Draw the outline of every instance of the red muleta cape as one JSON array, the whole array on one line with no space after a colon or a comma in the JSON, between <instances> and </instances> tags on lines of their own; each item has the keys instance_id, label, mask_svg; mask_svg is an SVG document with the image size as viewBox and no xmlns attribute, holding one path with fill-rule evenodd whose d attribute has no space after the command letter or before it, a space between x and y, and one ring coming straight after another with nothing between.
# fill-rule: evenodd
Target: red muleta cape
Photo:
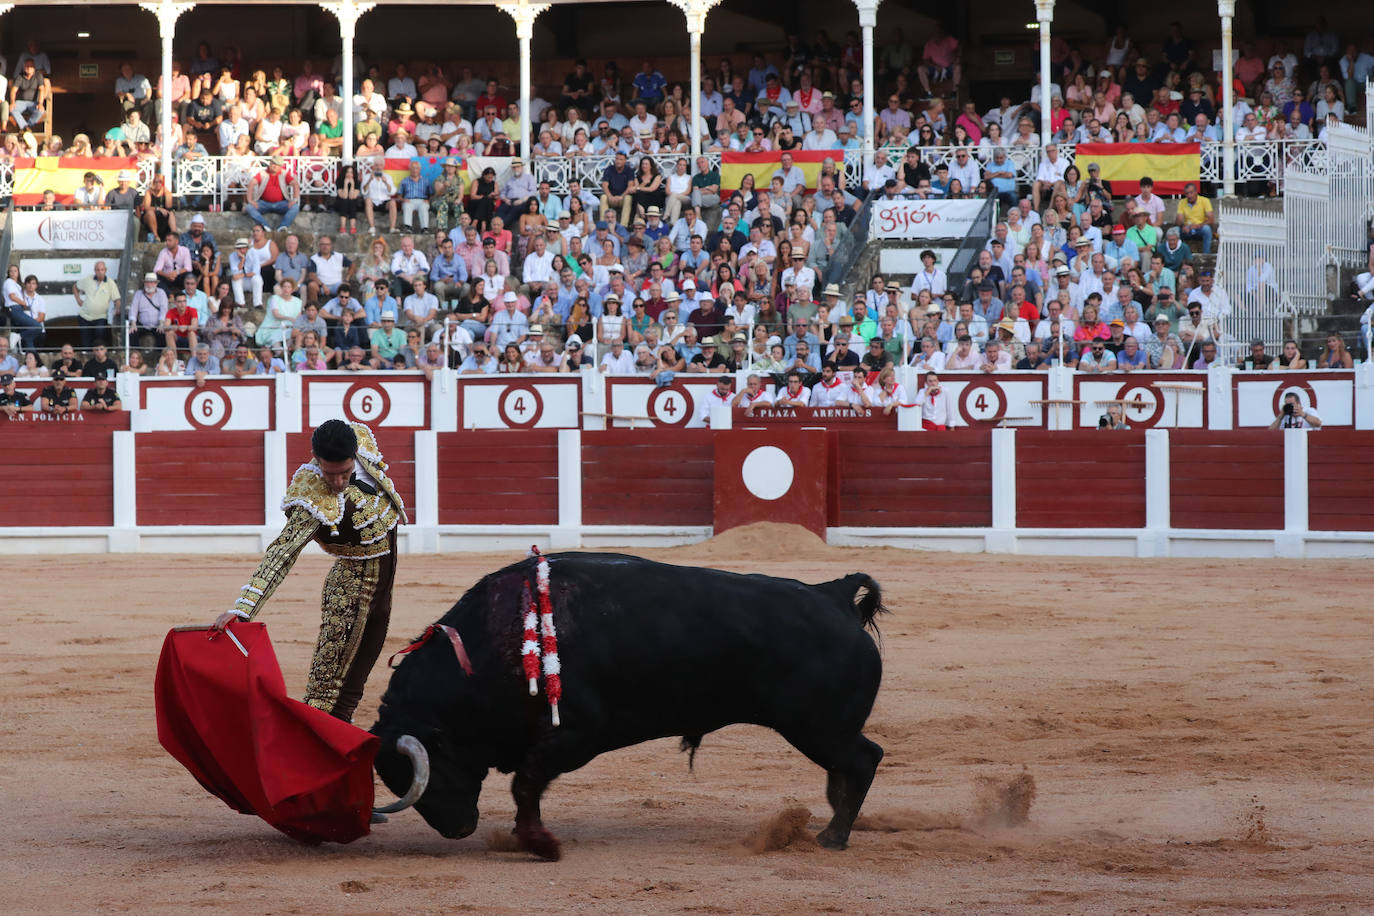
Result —
<instances>
[{"instance_id":1,"label":"red muleta cape","mask_svg":"<svg viewBox=\"0 0 1374 916\"><path fill-rule=\"evenodd\" d=\"M282 674L264 624L238 621L229 627L247 652L246 658L231 638L202 627L173 629L166 637L157 669L155 688L158 733L160 744L208 790L238 812L256 815L294 839L311 844L327 841L346 843L368 834L374 797L373 764L380 740L367 732L287 696Z\"/></svg>"}]
</instances>

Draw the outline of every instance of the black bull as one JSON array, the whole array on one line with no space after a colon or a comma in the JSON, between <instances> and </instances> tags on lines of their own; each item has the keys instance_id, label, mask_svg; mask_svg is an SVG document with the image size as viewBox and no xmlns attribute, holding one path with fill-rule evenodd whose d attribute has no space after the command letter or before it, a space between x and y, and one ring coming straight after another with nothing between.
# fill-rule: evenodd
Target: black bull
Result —
<instances>
[{"instance_id":1,"label":"black bull","mask_svg":"<svg viewBox=\"0 0 1374 916\"><path fill-rule=\"evenodd\" d=\"M817 838L822 845L842 850L884 752L861 733L881 682L881 653L864 628L877 629L873 618L883 611L878 583L862 573L814 586L788 579L669 565L624 555L573 553L549 555L552 599L562 668L561 726L553 727L545 694L531 697L522 666L523 618L522 589L535 583L535 560L529 559L488 575L474 585L440 621L457 629L471 658L473 675L465 676L447 639L433 638L406 657L393 674L372 730L383 740L375 768L388 787L399 793L411 784L412 763L396 750L396 739L407 733L421 740L431 759L431 781L415 806L428 823L447 838L464 838L477 828L479 792L489 768L513 774L512 791L517 807L515 833L524 848L550 859L559 857L559 843L541 824L540 796L558 775L580 768L601 753L662 737L681 736L684 750L695 750L704 734L734 723L770 726L827 773L827 795L834 817Z\"/></svg>"}]
</instances>

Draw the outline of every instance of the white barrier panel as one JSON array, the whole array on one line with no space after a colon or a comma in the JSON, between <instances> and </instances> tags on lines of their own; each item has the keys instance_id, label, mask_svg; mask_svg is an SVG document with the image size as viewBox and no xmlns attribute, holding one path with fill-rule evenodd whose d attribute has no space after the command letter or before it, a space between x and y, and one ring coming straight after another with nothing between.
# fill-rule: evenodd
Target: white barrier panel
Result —
<instances>
[{"instance_id":1,"label":"white barrier panel","mask_svg":"<svg viewBox=\"0 0 1374 916\"><path fill-rule=\"evenodd\" d=\"M1281 411L1284 394L1295 393L1304 407L1315 410L1324 426L1348 427L1354 424L1354 371L1269 373L1261 372L1239 372L1234 376L1233 391L1235 428L1268 426Z\"/></svg>"},{"instance_id":2,"label":"white barrier panel","mask_svg":"<svg viewBox=\"0 0 1374 916\"><path fill-rule=\"evenodd\" d=\"M53 212L47 211L17 211L12 214L13 251L92 250L122 250L126 244L129 216L126 210L97 211L91 210Z\"/></svg>"},{"instance_id":3,"label":"white barrier panel","mask_svg":"<svg viewBox=\"0 0 1374 916\"><path fill-rule=\"evenodd\" d=\"M703 400L715 387L716 376L679 374L670 386L658 386L652 380L640 378L611 378L607 380L607 402L612 426L623 427L648 425L665 428L700 428L706 426L702 413Z\"/></svg>"},{"instance_id":4,"label":"white barrier panel","mask_svg":"<svg viewBox=\"0 0 1374 916\"><path fill-rule=\"evenodd\" d=\"M36 276L40 283L62 283L72 285L83 278L93 276L95 263L103 261L107 266L107 277L114 279L119 276L122 259L118 257L98 258L65 257L61 258L24 258L19 261L21 277ZM50 301L51 297L45 295L44 299Z\"/></svg>"},{"instance_id":5,"label":"white barrier panel","mask_svg":"<svg viewBox=\"0 0 1374 916\"><path fill-rule=\"evenodd\" d=\"M1085 375L1080 373L1074 376L1074 400L1082 403L1074 404L1078 427L1096 427L1112 401L1122 401L1125 421L1133 428L1204 428L1207 418L1206 374L1199 372L1171 373Z\"/></svg>"},{"instance_id":6,"label":"white barrier panel","mask_svg":"<svg viewBox=\"0 0 1374 916\"><path fill-rule=\"evenodd\" d=\"M353 373L326 372L322 373L302 373L302 407L306 428L312 429L328 419L341 418L380 427L427 427L429 418L430 383L421 372L387 372Z\"/></svg>"},{"instance_id":7,"label":"white barrier panel","mask_svg":"<svg viewBox=\"0 0 1374 916\"><path fill-rule=\"evenodd\" d=\"M139 383L139 415L137 429L141 431L180 431L200 429L245 430L267 430L275 427L274 381L270 378L236 380L207 378L200 387L193 378L144 378Z\"/></svg>"},{"instance_id":8,"label":"white barrier panel","mask_svg":"<svg viewBox=\"0 0 1374 916\"><path fill-rule=\"evenodd\" d=\"M880 200L874 202L869 238L884 239L957 238L963 238L970 233L984 204L984 200L927 200L898 198L890 201Z\"/></svg>"},{"instance_id":9,"label":"white barrier panel","mask_svg":"<svg viewBox=\"0 0 1374 916\"><path fill-rule=\"evenodd\" d=\"M481 377L461 376L458 380L458 429L528 429L577 428L581 425L582 403L582 379L580 375L542 375Z\"/></svg>"},{"instance_id":10,"label":"white barrier panel","mask_svg":"<svg viewBox=\"0 0 1374 916\"><path fill-rule=\"evenodd\" d=\"M1047 400L1048 378L1047 373L1031 372L1013 376L1006 374L994 375L959 373L940 373L941 386L954 401L963 424L995 423L1000 425L1045 428L1047 413L1043 404L1033 402ZM908 390L907 394L914 401L918 395L918 390Z\"/></svg>"}]
</instances>

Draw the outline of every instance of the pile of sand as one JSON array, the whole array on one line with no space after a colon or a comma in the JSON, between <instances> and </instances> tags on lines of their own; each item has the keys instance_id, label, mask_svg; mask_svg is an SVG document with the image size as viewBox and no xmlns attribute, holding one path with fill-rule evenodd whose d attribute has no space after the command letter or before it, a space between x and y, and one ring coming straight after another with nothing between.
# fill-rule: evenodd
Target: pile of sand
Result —
<instances>
[{"instance_id":1,"label":"pile of sand","mask_svg":"<svg viewBox=\"0 0 1374 916\"><path fill-rule=\"evenodd\" d=\"M732 568L739 568L744 562L771 562L782 554L791 560L814 560L833 561L846 557L843 549L829 546L824 540L800 525L777 522L758 522L730 529L701 542L672 550L676 562L704 564L730 564Z\"/></svg>"}]
</instances>

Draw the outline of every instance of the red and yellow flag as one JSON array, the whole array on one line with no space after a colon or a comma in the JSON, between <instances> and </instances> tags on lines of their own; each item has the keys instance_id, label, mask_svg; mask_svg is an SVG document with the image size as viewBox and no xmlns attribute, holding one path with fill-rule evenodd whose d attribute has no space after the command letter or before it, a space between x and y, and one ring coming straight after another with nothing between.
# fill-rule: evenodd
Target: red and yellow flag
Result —
<instances>
[{"instance_id":1,"label":"red and yellow flag","mask_svg":"<svg viewBox=\"0 0 1374 916\"><path fill-rule=\"evenodd\" d=\"M137 174L136 160L132 157L41 157L37 158L17 158L13 160L14 189L13 196L15 206L30 206L40 204L44 190L53 190L59 203L70 204L74 201L74 193L83 185L85 172L91 171L101 179L105 192L116 188L118 171L128 170Z\"/></svg>"},{"instance_id":2,"label":"red and yellow flag","mask_svg":"<svg viewBox=\"0 0 1374 916\"><path fill-rule=\"evenodd\" d=\"M421 175L431 183L442 175L444 163L452 158L458 165L457 171L463 181L465 190L469 184L468 165L466 158L443 154L419 156L412 158L386 158L383 162L383 170L392 180L395 187L399 190L401 182L409 175L409 168L412 161L421 163Z\"/></svg>"},{"instance_id":3,"label":"red and yellow flag","mask_svg":"<svg viewBox=\"0 0 1374 916\"><path fill-rule=\"evenodd\" d=\"M780 166L782 153L778 151L751 153L725 151L721 153L721 190L725 192L737 190L745 174L754 175L756 189L767 189L773 174ZM792 150L791 154L795 166L800 168L806 177L806 188L812 191L816 188L822 164L828 158L834 160L841 169L843 160L843 151L814 151Z\"/></svg>"},{"instance_id":4,"label":"red and yellow flag","mask_svg":"<svg viewBox=\"0 0 1374 916\"><path fill-rule=\"evenodd\" d=\"M1114 195L1138 194L1140 178L1148 176L1154 181L1154 193L1166 195L1182 194L1185 183L1200 181L1200 143L1093 143L1079 144L1075 147L1074 162L1083 176L1087 176L1089 163L1100 165L1102 179L1110 181Z\"/></svg>"}]
</instances>

